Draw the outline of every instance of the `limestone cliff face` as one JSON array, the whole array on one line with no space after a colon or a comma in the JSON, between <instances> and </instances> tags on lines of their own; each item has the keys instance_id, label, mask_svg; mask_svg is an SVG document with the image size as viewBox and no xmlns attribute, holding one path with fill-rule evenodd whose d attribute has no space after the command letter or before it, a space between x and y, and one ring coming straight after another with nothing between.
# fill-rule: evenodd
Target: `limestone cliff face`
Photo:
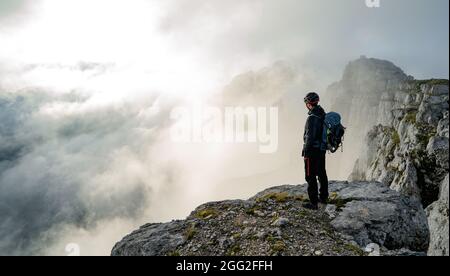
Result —
<instances>
[{"instance_id":1,"label":"limestone cliff face","mask_svg":"<svg viewBox=\"0 0 450 276\"><path fill-rule=\"evenodd\" d=\"M449 175L447 175L443 182L441 187L440 196L439 200L435 202L427 208L428 221L430 232L430 238L431 236L430 245L428 251L428 255L433 256L449 256Z\"/></svg>"},{"instance_id":2,"label":"limestone cliff face","mask_svg":"<svg viewBox=\"0 0 450 276\"><path fill-rule=\"evenodd\" d=\"M362 140L373 126L382 123L389 121L387 110L393 102L387 102L399 89L404 83L414 78L407 75L398 67L391 62L372 58L363 57L351 62L346 67L342 78L340 81L330 85L327 91L327 102L334 103L330 106L329 111L338 111L342 116L344 125L347 127L344 144L345 149L345 153L341 162L335 162L341 165L339 170L345 172L351 171L356 157L361 153L364 147Z\"/></svg>"},{"instance_id":3,"label":"limestone cliff face","mask_svg":"<svg viewBox=\"0 0 450 276\"><path fill-rule=\"evenodd\" d=\"M351 128L356 129L361 133L367 133L370 127L380 121L385 110L380 108L380 104L384 99L385 93L393 92L397 90L404 82L412 79L412 77L408 76L398 67L388 61L376 59L370 59L363 56L360 59L350 62L345 69L342 79L338 82L331 85L328 90L332 103L333 101L332 109L341 113L345 119L347 117L347 122ZM359 119L364 118L364 120Z\"/></svg>"},{"instance_id":4,"label":"limestone cliff face","mask_svg":"<svg viewBox=\"0 0 450 276\"><path fill-rule=\"evenodd\" d=\"M399 91L383 96L387 100L381 103L380 107L387 111L381 116L379 124L368 133L364 147L351 175L351 179L379 181L404 194L419 199L427 206L438 199L440 186L449 169L448 158L449 141L448 130L448 85L443 81L430 81L426 82L410 81L401 86Z\"/></svg>"},{"instance_id":5,"label":"limestone cliff face","mask_svg":"<svg viewBox=\"0 0 450 276\"><path fill-rule=\"evenodd\" d=\"M405 76L402 72L393 70L392 65L385 74L392 74L396 81L388 80L385 88L375 85L361 77L357 77L350 82L344 81L342 85L351 90L361 88L361 95L366 95L365 83L376 96L356 96L359 106L355 107L348 106L346 116L349 116L350 126L357 129L348 131L356 136L349 139L360 139L359 135L365 135L366 141L358 149L359 157L356 161L350 179L352 181L378 181L403 194L421 201L424 207L430 206L428 212L430 223L431 239L430 254L444 253L448 255L448 239L441 240L448 231L448 207L440 203L448 197L448 190L444 189L448 182L449 164L449 91L448 80L434 80L418 81ZM357 62L365 64L372 61L363 59ZM372 60L378 68L382 70L378 61ZM354 70L351 65L345 72ZM342 97L346 93L342 93L336 96ZM368 134L364 133L369 126ZM372 69L372 76L376 75ZM364 97L368 100L365 104ZM365 115L363 110L368 110Z\"/></svg>"}]
</instances>

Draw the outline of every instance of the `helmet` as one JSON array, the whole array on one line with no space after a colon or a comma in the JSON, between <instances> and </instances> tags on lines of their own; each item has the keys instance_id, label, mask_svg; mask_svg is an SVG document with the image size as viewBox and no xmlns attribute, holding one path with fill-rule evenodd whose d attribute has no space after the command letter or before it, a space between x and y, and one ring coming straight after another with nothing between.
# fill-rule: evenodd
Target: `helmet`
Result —
<instances>
[{"instance_id":1,"label":"helmet","mask_svg":"<svg viewBox=\"0 0 450 276\"><path fill-rule=\"evenodd\" d=\"M314 92L309 92L311 93L308 93L304 99L304 102L308 104L315 105L319 103L320 99L319 95L318 94Z\"/></svg>"}]
</instances>

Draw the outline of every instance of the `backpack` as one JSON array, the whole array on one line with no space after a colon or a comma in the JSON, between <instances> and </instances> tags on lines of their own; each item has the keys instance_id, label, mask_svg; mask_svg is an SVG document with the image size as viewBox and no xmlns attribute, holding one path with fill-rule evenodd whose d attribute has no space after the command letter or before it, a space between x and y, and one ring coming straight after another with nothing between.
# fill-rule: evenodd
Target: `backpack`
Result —
<instances>
[{"instance_id":1,"label":"backpack","mask_svg":"<svg viewBox=\"0 0 450 276\"><path fill-rule=\"evenodd\" d=\"M346 129L341 123L341 115L335 112L331 112L327 113L324 119L324 126L322 138L323 140L323 145L321 149L331 151L329 152L334 153L341 147L341 150L343 150L343 145L345 130Z\"/></svg>"}]
</instances>

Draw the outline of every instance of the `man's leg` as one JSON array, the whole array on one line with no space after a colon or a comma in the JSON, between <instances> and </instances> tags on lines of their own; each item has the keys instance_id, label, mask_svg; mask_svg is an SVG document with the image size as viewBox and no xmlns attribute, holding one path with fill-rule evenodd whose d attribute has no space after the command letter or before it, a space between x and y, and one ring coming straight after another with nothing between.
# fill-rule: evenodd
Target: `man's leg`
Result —
<instances>
[{"instance_id":1,"label":"man's leg","mask_svg":"<svg viewBox=\"0 0 450 276\"><path fill-rule=\"evenodd\" d=\"M328 183L328 179L326 169L326 154L322 154L319 158L318 171L318 176L320 184L320 200L323 202L327 202L328 198L329 198Z\"/></svg>"},{"instance_id":2,"label":"man's leg","mask_svg":"<svg viewBox=\"0 0 450 276\"><path fill-rule=\"evenodd\" d=\"M313 158L309 157L305 159L305 178L308 184L308 193L311 204L316 205L317 205L319 200L318 195L317 171L317 164L318 166L317 158Z\"/></svg>"}]
</instances>

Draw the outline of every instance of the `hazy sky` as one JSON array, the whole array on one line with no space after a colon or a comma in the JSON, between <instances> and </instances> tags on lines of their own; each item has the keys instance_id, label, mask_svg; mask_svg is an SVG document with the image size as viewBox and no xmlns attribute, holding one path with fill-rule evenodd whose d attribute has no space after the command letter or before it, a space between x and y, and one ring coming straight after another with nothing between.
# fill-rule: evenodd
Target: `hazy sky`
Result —
<instances>
[{"instance_id":1,"label":"hazy sky","mask_svg":"<svg viewBox=\"0 0 450 276\"><path fill-rule=\"evenodd\" d=\"M176 0L162 1L142 0L126 1L114 0L110 1L96 0L92 1L48 0L27 1L23 0L0 0L1 27L0 35L7 38L17 51L26 40L16 38L28 36L14 26L28 24L32 25L44 17L52 18L47 23L56 24L58 17L54 15L68 13L72 16L60 16L61 26L68 26L63 38L72 37L74 42L86 39L82 43L92 44L101 40L111 43L127 38L131 44L121 45L120 51L129 51L139 44L150 46L144 50L154 51L146 34L147 29L155 30L173 50L182 52L211 69L232 74L240 70L259 66L280 59L289 60L313 67L317 71L332 74L335 79L346 63L362 54L373 57L391 60L410 74L419 78L448 77L449 27L449 0L381 0L381 8L366 8L364 0L283 0L279 1L265 0L230 1L210 0ZM68 58L71 54L80 59L95 59L96 49L91 49L91 55L86 51L56 51ZM35 27L33 39L39 40L38 34L42 31L43 39L48 39L49 34L58 35L58 30L50 25L45 33L42 27ZM50 49L55 43L46 45L44 41L34 41ZM89 30L89 25L98 32L93 35ZM45 56L42 52L36 51L34 58L38 55ZM140 54L144 49L140 48L134 54ZM13 53L3 53L9 57ZM113 56L101 55L108 58Z\"/></svg>"}]
</instances>

